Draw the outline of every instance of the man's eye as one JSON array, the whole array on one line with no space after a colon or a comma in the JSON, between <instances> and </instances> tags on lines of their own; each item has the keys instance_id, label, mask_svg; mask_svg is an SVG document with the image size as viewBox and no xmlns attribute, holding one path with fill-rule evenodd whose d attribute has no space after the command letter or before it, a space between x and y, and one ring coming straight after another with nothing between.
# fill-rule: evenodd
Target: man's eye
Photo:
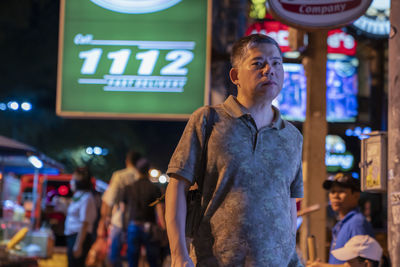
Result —
<instances>
[{"instance_id":1,"label":"man's eye","mask_svg":"<svg viewBox=\"0 0 400 267\"><path fill-rule=\"evenodd\" d=\"M278 66L282 64L280 61L277 61L273 62L273 65Z\"/></svg>"},{"instance_id":2,"label":"man's eye","mask_svg":"<svg viewBox=\"0 0 400 267\"><path fill-rule=\"evenodd\" d=\"M251 65L257 66L257 67L262 65L262 63L260 62L255 62Z\"/></svg>"}]
</instances>

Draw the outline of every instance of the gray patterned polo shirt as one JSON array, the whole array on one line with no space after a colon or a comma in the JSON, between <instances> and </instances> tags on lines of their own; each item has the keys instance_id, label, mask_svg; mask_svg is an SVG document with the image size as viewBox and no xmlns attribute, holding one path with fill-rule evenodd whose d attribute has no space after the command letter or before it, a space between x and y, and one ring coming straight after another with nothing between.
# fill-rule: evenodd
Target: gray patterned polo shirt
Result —
<instances>
[{"instance_id":1,"label":"gray patterned polo shirt","mask_svg":"<svg viewBox=\"0 0 400 267\"><path fill-rule=\"evenodd\" d=\"M199 230L193 241L191 256L198 266L254 266L267 267L302 266L295 251L295 235L291 229L290 198L303 198L302 161L302 135L293 125L281 118L279 110L275 108L275 120L270 126L258 129L250 113L231 95L224 103L213 107L216 112L215 123L209 139L207 154L207 164L204 181L203 194L206 211ZM175 173L194 183L199 171L208 107L202 107L192 114L176 149L170 161L167 174Z\"/></svg>"}]
</instances>

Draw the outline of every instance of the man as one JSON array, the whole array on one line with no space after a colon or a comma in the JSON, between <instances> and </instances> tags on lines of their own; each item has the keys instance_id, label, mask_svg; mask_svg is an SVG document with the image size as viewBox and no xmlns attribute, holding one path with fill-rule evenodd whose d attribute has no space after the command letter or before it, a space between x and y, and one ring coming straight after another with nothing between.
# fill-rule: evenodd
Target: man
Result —
<instances>
[{"instance_id":1,"label":"man","mask_svg":"<svg viewBox=\"0 0 400 267\"><path fill-rule=\"evenodd\" d=\"M123 192L123 200L126 205L125 210L124 223L127 229L128 257L129 267L138 267L141 246L144 246L146 250L146 256L150 267L154 267L161 266L161 255L160 240L158 240L154 230L161 229L165 230L165 225L163 204L159 202L154 206L151 204L161 197L161 191L159 187L152 183L149 179L149 171L150 165L146 158L140 158L136 165L139 172L139 177L136 182L126 187ZM159 220L160 226L157 225Z\"/></svg>"},{"instance_id":2,"label":"man","mask_svg":"<svg viewBox=\"0 0 400 267\"><path fill-rule=\"evenodd\" d=\"M301 266L295 251L296 219L296 205L295 198L303 197L303 187L301 162L302 150L302 135L291 123L282 120L279 110L271 104L282 89L284 75L281 52L278 45L271 37L256 34L242 38L235 43L232 50L230 77L238 89L238 97L230 96L223 104L215 106L215 122L208 142L205 173L202 191L205 212L198 230L193 239L190 257L185 243L186 193L190 185L196 182L201 166L200 160L203 149L208 107L203 107L192 114L179 143L171 159L167 173L171 177L166 194L166 215L167 229L171 250L172 266L240 266Z\"/></svg>"},{"instance_id":3,"label":"man","mask_svg":"<svg viewBox=\"0 0 400 267\"><path fill-rule=\"evenodd\" d=\"M333 228L332 231L332 239L329 258L329 264L323 263L318 263L318 265L308 265L313 266L322 266L341 265L346 262L335 257L332 251L336 249L341 248L354 236L359 235L366 235L373 236L373 231L372 227L359 210L358 207L357 209L360 196L360 184L359 180L352 178L349 174L340 173L329 177L323 184L324 189L329 190L329 198L331 207L334 212L337 213L339 220Z\"/></svg>"},{"instance_id":4,"label":"man","mask_svg":"<svg viewBox=\"0 0 400 267\"><path fill-rule=\"evenodd\" d=\"M378 267L382 256L382 249L378 242L370 236L366 235L356 235L351 238L343 247L331 251L332 254L338 259L346 262L342 265L330 265L332 266L355 267ZM316 263L311 263L306 266L310 267L316 267L321 266L318 262Z\"/></svg>"},{"instance_id":5,"label":"man","mask_svg":"<svg viewBox=\"0 0 400 267\"><path fill-rule=\"evenodd\" d=\"M122 246L122 211L119 205L120 201L122 200L120 194L125 187L134 183L138 177L138 173L135 166L141 155L133 150L129 150L126 156L125 162L126 168L118 171L114 172L111 178L110 183L102 198L101 217L97 233L99 238L105 237L109 225L111 224L109 240L111 244L110 245L108 259L109 257L109 262L112 266L117 267L122 266L120 254Z\"/></svg>"}]
</instances>

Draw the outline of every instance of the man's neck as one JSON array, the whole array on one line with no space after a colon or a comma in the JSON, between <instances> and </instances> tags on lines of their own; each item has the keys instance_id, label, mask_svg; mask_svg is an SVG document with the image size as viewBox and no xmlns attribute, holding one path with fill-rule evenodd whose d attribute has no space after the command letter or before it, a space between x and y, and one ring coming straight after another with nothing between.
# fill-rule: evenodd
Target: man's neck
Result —
<instances>
[{"instance_id":1,"label":"man's neck","mask_svg":"<svg viewBox=\"0 0 400 267\"><path fill-rule=\"evenodd\" d=\"M272 110L272 106L271 102L265 101L254 101L250 100L247 98L241 97L240 94L237 98L237 101L249 111L252 117L255 121L258 129L269 125L273 122L275 113L273 109Z\"/></svg>"},{"instance_id":2,"label":"man's neck","mask_svg":"<svg viewBox=\"0 0 400 267\"><path fill-rule=\"evenodd\" d=\"M348 210L340 211L338 213L340 221L341 220L350 212L356 208L356 207Z\"/></svg>"}]
</instances>

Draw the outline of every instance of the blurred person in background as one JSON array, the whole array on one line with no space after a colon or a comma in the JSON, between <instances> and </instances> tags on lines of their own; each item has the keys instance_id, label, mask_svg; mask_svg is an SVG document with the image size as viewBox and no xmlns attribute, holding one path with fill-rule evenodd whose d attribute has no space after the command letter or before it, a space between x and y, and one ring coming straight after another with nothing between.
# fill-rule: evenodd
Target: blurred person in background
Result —
<instances>
[{"instance_id":1,"label":"blurred person in background","mask_svg":"<svg viewBox=\"0 0 400 267\"><path fill-rule=\"evenodd\" d=\"M97 215L95 200L91 192L92 186L91 179L91 175L87 167L79 167L74 172L70 184L71 189L74 193L70 205L69 204L65 224L65 230L64 232L67 238L67 245L68 267L76 267L85 266L85 260L92 242L93 225L96 219Z\"/></svg>"},{"instance_id":2,"label":"blurred person in background","mask_svg":"<svg viewBox=\"0 0 400 267\"><path fill-rule=\"evenodd\" d=\"M125 163L126 168L116 171L112 175L109 185L102 198L101 213L101 218L98 225L97 238L106 238L109 230L109 235L108 237L110 246L108 254L109 265L116 267L121 267L122 265L121 251L123 244L122 217L122 211L120 206L121 196L118 192L122 192L125 187L134 183L138 179L139 174L135 166L139 158L141 157L140 154L130 149L126 155Z\"/></svg>"},{"instance_id":3,"label":"blurred person in background","mask_svg":"<svg viewBox=\"0 0 400 267\"><path fill-rule=\"evenodd\" d=\"M332 254L338 259L345 262L343 264L337 265L324 264L319 262L309 263L308 262L307 267L332 266L355 267L379 267L382 255L382 248L377 241L373 238L367 235L356 235L351 238L343 247L331 251Z\"/></svg>"},{"instance_id":4,"label":"blurred person in background","mask_svg":"<svg viewBox=\"0 0 400 267\"><path fill-rule=\"evenodd\" d=\"M139 177L135 183L124 188L122 193L124 205L124 224L127 229L128 257L129 266L134 267L138 266L141 248L143 246L145 247L147 260L150 267L154 267L161 266L162 257L161 256L161 245L162 231L165 231L165 222L163 205L159 200L155 206L151 204L160 199L161 195L161 191L159 187L151 182L149 178L149 173L150 165L147 159L142 158L137 161L136 167L139 173Z\"/></svg>"},{"instance_id":5,"label":"blurred person in background","mask_svg":"<svg viewBox=\"0 0 400 267\"><path fill-rule=\"evenodd\" d=\"M360 196L360 180L353 178L350 174L342 173L337 173L337 174L329 177L323 184L323 188L329 191L329 201L332 209L337 215L339 220L332 229L332 239L329 257L329 264L320 262L313 263L309 262L307 266L317 267L318 266L323 266L342 265L346 261L336 258L332 251L343 247L353 236L360 235L368 235L372 237L374 236L372 227L358 207Z\"/></svg>"}]
</instances>

